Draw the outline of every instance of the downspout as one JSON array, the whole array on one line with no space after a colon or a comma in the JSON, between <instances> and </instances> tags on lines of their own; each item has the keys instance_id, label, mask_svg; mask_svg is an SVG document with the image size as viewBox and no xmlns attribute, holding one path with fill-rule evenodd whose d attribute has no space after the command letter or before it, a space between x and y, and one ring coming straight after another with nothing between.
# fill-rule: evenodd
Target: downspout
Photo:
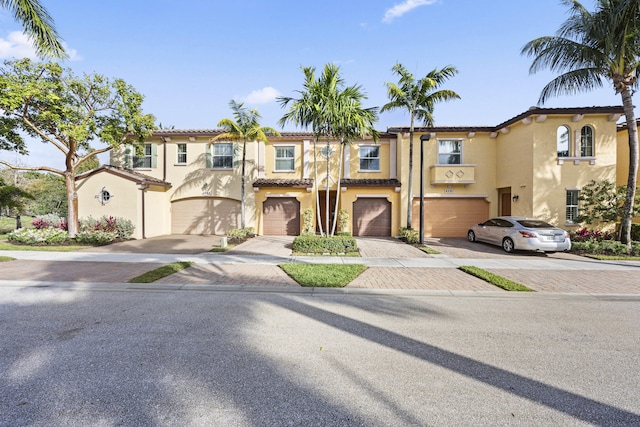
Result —
<instances>
[{"instance_id":1,"label":"downspout","mask_svg":"<svg viewBox=\"0 0 640 427\"><path fill-rule=\"evenodd\" d=\"M166 137L162 137L163 145L163 181L166 181L167 167L166 161L167 157L167 146L166 141L167 143Z\"/></svg>"},{"instance_id":2,"label":"downspout","mask_svg":"<svg viewBox=\"0 0 640 427\"><path fill-rule=\"evenodd\" d=\"M142 216L141 225L142 235L142 239L146 239L145 226L145 191L149 188L149 184L144 181L142 181L142 182L138 184L138 189L141 190L141 212Z\"/></svg>"}]
</instances>

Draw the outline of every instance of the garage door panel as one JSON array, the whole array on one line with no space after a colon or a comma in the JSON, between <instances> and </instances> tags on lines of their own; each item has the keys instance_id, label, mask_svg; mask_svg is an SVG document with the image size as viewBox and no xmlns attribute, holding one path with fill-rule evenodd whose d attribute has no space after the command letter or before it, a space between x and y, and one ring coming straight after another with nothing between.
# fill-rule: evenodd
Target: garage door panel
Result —
<instances>
[{"instance_id":1,"label":"garage door panel","mask_svg":"<svg viewBox=\"0 0 640 427\"><path fill-rule=\"evenodd\" d=\"M359 198L353 204L353 236L391 236L391 203L385 198Z\"/></svg>"},{"instance_id":2,"label":"garage door panel","mask_svg":"<svg viewBox=\"0 0 640 427\"><path fill-rule=\"evenodd\" d=\"M485 221L489 216L489 203L483 198L444 198L440 199L425 199L425 237L464 237L469 227L474 224ZM414 199L413 206L413 216L412 225L414 229L419 229L419 199Z\"/></svg>"},{"instance_id":3,"label":"garage door panel","mask_svg":"<svg viewBox=\"0 0 640 427\"><path fill-rule=\"evenodd\" d=\"M192 198L173 202L171 215L172 225L172 234L208 234L223 235L229 230L240 227L241 222L241 206L240 201L228 199L216 198Z\"/></svg>"},{"instance_id":4,"label":"garage door panel","mask_svg":"<svg viewBox=\"0 0 640 427\"><path fill-rule=\"evenodd\" d=\"M300 203L295 197L288 197L286 198L268 198L263 204L263 235L291 235L295 236L300 234Z\"/></svg>"}]
</instances>

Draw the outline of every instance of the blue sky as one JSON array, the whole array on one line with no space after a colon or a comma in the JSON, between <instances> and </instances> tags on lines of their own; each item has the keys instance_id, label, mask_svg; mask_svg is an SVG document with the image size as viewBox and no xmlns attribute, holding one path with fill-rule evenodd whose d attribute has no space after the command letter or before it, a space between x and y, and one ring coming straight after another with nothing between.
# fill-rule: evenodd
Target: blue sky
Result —
<instances>
[{"instance_id":1,"label":"blue sky","mask_svg":"<svg viewBox=\"0 0 640 427\"><path fill-rule=\"evenodd\" d=\"M278 95L295 96L304 81L300 66L314 66L320 71L327 62L339 65L347 84L361 84L369 96L364 106L381 106L388 101L384 83L397 80L390 68L399 61L418 78L435 68L452 65L460 72L445 85L459 94L462 99L436 105L435 124L441 126L496 125L536 105L541 89L553 76L548 72L529 75L530 59L520 55L521 46L536 37L553 34L568 15L559 0L351 0L334 1L280 0L194 1L180 3L167 0L54 1L40 0L53 17L71 55L65 64L78 74L95 72L106 76L123 78L145 96L144 110L156 116L157 122L180 129L213 128L222 117L231 117L228 100L235 99L261 112L263 125L275 127L284 112L275 100ZM19 26L5 10L0 10L0 59L34 55ZM602 105L620 105L620 99L610 87L587 94L559 97L544 105L550 107L572 107ZM20 163L35 166L53 162L59 167L63 161L39 142L31 142L29 157L20 159ZM408 116L402 111L381 114L377 127L382 131L391 126L408 126ZM15 161L16 154L0 152L0 159ZM584 4L592 8L593 1L585 0ZM290 125L285 130L298 130Z\"/></svg>"}]
</instances>

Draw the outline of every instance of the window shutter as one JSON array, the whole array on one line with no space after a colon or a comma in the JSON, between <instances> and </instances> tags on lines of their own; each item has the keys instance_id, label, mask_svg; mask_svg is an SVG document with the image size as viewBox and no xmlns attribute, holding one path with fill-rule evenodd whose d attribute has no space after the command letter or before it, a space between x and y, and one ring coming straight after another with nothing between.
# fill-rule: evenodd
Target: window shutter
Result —
<instances>
[{"instance_id":1,"label":"window shutter","mask_svg":"<svg viewBox=\"0 0 640 427\"><path fill-rule=\"evenodd\" d=\"M157 145L155 144L151 144L152 151L151 156L151 167L153 168L157 168Z\"/></svg>"},{"instance_id":2,"label":"window shutter","mask_svg":"<svg viewBox=\"0 0 640 427\"><path fill-rule=\"evenodd\" d=\"M239 145L238 143L234 143L233 146L233 168L236 169L239 165L240 161L239 156L242 154L238 151L240 150Z\"/></svg>"},{"instance_id":3,"label":"window shutter","mask_svg":"<svg viewBox=\"0 0 640 427\"><path fill-rule=\"evenodd\" d=\"M207 170L212 168L212 155L211 150L212 152L212 146L211 144L207 144L206 147L205 160Z\"/></svg>"},{"instance_id":4,"label":"window shutter","mask_svg":"<svg viewBox=\"0 0 640 427\"><path fill-rule=\"evenodd\" d=\"M131 144L125 144L124 151L124 168L129 169L131 169L132 158L132 148Z\"/></svg>"}]
</instances>

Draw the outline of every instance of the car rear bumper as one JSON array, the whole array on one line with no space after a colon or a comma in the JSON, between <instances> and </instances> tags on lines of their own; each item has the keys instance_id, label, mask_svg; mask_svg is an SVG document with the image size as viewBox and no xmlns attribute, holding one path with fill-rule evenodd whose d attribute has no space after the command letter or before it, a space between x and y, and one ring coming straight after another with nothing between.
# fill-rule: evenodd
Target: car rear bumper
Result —
<instances>
[{"instance_id":1,"label":"car rear bumper","mask_svg":"<svg viewBox=\"0 0 640 427\"><path fill-rule=\"evenodd\" d=\"M521 239L515 242L515 248L521 250L541 251L550 252L554 252L567 251L571 249L571 242L568 238L561 242L546 241L542 241L536 238L529 238L525 239Z\"/></svg>"}]
</instances>

